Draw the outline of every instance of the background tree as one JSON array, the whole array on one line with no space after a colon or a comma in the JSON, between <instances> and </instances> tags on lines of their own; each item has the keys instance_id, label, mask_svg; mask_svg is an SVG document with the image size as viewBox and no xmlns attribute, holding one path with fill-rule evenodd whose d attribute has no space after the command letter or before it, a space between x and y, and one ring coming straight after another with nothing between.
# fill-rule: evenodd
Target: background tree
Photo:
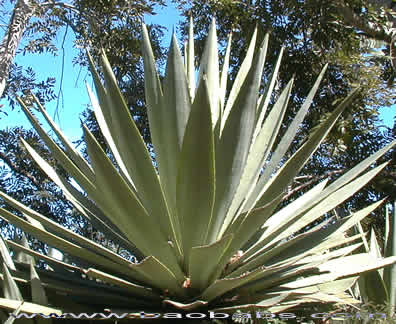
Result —
<instances>
[{"instance_id":1,"label":"background tree","mask_svg":"<svg viewBox=\"0 0 396 324\"><path fill-rule=\"evenodd\" d=\"M117 1L110 5L104 6L101 1L79 1L76 5L79 11L90 19L76 16L74 20L70 22L77 37L77 43L87 44L96 62L101 49L105 51L117 79L120 88L145 141L150 143L150 134L148 130L148 124L144 99L144 82L143 63L141 57L141 23L143 19L143 15L153 13L153 5L165 5L165 1L144 1L133 6L127 1ZM161 46L160 41L164 34L162 26L155 25L148 26L155 55L158 60L158 64L163 65L165 60L165 50ZM92 111L88 109L84 113L84 121L92 132L101 140L101 144L105 145ZM75 62L83 65L87 65L86 53L81 51Z\"/></svg>"},{"instance_id":2,"label":"background tree","mask_svg":"<svg viewBox=\"0 0 396 324\"><path fill-rule=\"evenodd\" d=\"M154 5L164 5L163 1L140 1L133 4L127 1L94 1L78 0L70 2L52 1L31 1L32 14L23 16L23 27L8 27L14 51L2 56L8 59L9 73L3 97L7 99L12 109L16 104L15 98L17 94L28 101L30 95L30 91L34 92L43 104L56 98L53 88L56 79L51 77L44 81L36 80L35 71L30 67L24 67L11 63L14 56L29 53L40 55L45 52L55 55L60 51L57 36L71 30L75 37L75 46L81 50L72 63L87 67L86 50L87 48L97 62L101 47L106 51L117 76L121 82L122 89L134 116L143 115L143 72L140 60L140 24L144 14L154 14ZM18 143L20 137L26 139L46 156L46 150L34 132L19 128L1 130L0 179L0 187L12 196L23 201L32 208L49 216L85 235L91 235L94 228L90 231L88 225L71 207L65 198L33 161L22 151ZM162 51L158 40L162 35L162 28L158 26L150 26L150 31L156 55L161 57ZM19 12L19 2L12 7L13 1L8 4L3 0L0 4L4 14L8 14L12 23ZM86 110L84 114L86 118L85 123L98 135L98 129L91 110ZM141 129L146 130L146 119L142 118ZM19 32L17 41L14 35L17 28ZM15 229L5 227L11 233ZM147 129L144 134L149 137ZM57 198L47 200L51 196Z\"/></svg>"},{"instance_id":3,"label":"background tree","mask_svg":"<svg viewBox=\"0 0 396 324\"><path fill-rule=\"evenodd\" d=\"M396 75L396 2L393 0L372 0L355 2L361 9L356 11L356 5L354 6L343 0L332 1L333 8L340 18L333 23L353 27L362 37L362 38L369 47L376 48L384 47L379 53L387 58L388 71L386 76L388 80L388 85L391 86Z\"/></svg>"},{"instance_id":4,"label":"background tree","mask_svg":"<svg viewBox=\"0 0 396 324\"><path fill-rule=\"evenodd\" d=\"M31 70L21 76L21 70L15 71L17 67L11 64L16 54L23 37L23 46L18 52L24 54L29 53L40 54L46 52L57 55L59 51L59 43L57 36L68 27L74 32L75 45L80 51L72 63L87 66L86 49L90 50L95 59L101 48L112 54L108 59L116 68L117 77L125 83L129 83L132 77L137 80L141 80L141 74L139 34L140 24L145 14L154 15L154 6L165 6L164 0L144 0L133 3L126 1L112 1L102 0L98 1L80 0L66 2L51 0L47 1L41 0L32 1L18 0L10 13L9 9L14 0L0 2L2 13L10 15L10 21L6 30L0 50L0 62L4 68L4 80L6 79L10 70L16 72L9 76L13 84L6 87L3 94L13 106L15 94L22 95L29 90L36 90L34 86L27 88L25 83L17 82L27 75L31 75ZM158 57L162 57L162 50L159 43L163 28L154 24L150 29L155 52ZM137 85L129 94L131 105L138 106L142 95ZM43 95L38 97L42 101L54 99L54 96ZM47 80L46 86L50 86L51 80Z\"/></svg>"},{"instance_id":5,"label":"background tree","mask_svg":"<svg viewBox=\"0 0 396 324\"><path fill-rule=\"evenodd\" d=\"M211 16L216 18L218 29L218 36L222 41L222 47L224 52L228 34L232 32L232 45L230 69L230 80L235 79L237 68L245 54L254 28L258 26L258 45L263 38L266 32L270 32L270 51L267 55L267 64L265 69L264 82L269 78L282 45L285 49L277 85L280 92L293 75L295 79L289 113L285 118L284 130L301 105L315 79L325 64L330 64L320 88L320 94L315 99L310 112L301 127L301 136L305 135L307 130L313 127L333 110L335 103L347 94L353 87L360 86L361 90L359 96L343 115L325 143L319 148L320 154L310 161L290 188L288 199L294 199L299 190L310 187L313 183L328 177L332 179L359 161L387 143L394 137L395 128L391 129L381 124L378 118L378 108L395 104L395 89L388 87L390 60L384 61L375 56L367 55L369 48L361 42L362 30L353 25L346 15L342 15L335 1L268 1L264 0L250 1L196 1L192 2L179 0L178 4L185 18L193 16L197 45L195 49L199 56L203 54L203 35L207 34ZM393 162L376 181L371 183L354 199L345 203L339 213L343 214L360 206L365 202L392 194L396 191L395 163ZM370 1L351 1L341 2L357 17L374 28L366 19L373 18L373 11L366 15L360 16L371 6ZM186 38L188 18L180 25L182 34ZM381 216L370 219L375 222L380 231L383 223Z\"/></svg>"},{"instance_id":6,"label":"background tree","mask_svg":"<svg viewBox=\"0 0 396 324\"><path fill-rule=\"evenodd\" d=\"M11 65L24 32L30 19L33 15L35 8L34 3L29 0L17 0L7 29L2 41L0 45L0 98L4 91L7 79Z\"/></svg>"}]
</instances>

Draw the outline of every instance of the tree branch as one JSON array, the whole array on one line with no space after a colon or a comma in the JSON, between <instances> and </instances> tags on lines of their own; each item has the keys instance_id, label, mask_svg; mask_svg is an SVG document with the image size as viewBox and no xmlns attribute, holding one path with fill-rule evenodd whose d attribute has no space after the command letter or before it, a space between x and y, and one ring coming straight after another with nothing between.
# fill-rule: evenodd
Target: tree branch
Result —
<instances>
[{"instance_id":1,"label":"tree branch","mask_svg":"<svg viewBox=\"0 0 396 324\"><path fill-rule=\"evenodd\" d=\"M310 178L312 179L296 187L291 190L283 197L282 201L284 201L288 199L293 195L299 191L309 186L318 181L332 176L337 174L341 174L345 172L345 170L335 170L327 172L325 174L318 176L314 176L310 175L305 177Z\"/></svg>"},{"instance_id":2,"label":"tree branch","mask_svg":"<svg viewBox=\"0 0 396 324\"><path fill-rule=\"evenodd\" d=\"M53 0L49 0L51 1L45 2L40 4L40 7L53 7L58 6L67 9L72 10L76 12L78 12L78 9L74 6L70 4L68 4L64 2L57 2Z\"/></svg>"},{"instance_id":3,"label":"tree branch","mask_svg":"<svg viewBox=\"0 0 396 324\"><path fill-rule=\"evenodd\" d=\"M37 188L42 189L42 187L41 183L36 177L26 170L19 168L17 164L12 161L7 155L0 151L0 159L5 162L10 169L14 172L20 175L24 176L30 180Z\"/></svg>"},{"instance_id":4,"label":"tree branch","mask_svg":"<svg viewBox=\"0 0 396 324\"><path fill-rule=\"evenodd\" d=\"M12 16L9 23L7 31L4 36L2 42L0 46L0 97L2 96L5 88L9 72L10 67L15 56L17 49L22 38L23 34L30 19L34 13L35 7L32 1L28 0L18 0L14 8Z\"/></svg>"},{"instance_id":5,"label":"tree branch","mask_svg":"<svg viewBox=\"0 0 396 324\"><path fill-rule=\"evenodd\" d=\"M342 0L337 2L338 6L338 11L339 13L347 24L363 32L372 38L390 43L392 43L392 37L390 34L386 33L384 29L379 26L377 26L364 19L358 15Z\"/></svg>"}]
</instances>

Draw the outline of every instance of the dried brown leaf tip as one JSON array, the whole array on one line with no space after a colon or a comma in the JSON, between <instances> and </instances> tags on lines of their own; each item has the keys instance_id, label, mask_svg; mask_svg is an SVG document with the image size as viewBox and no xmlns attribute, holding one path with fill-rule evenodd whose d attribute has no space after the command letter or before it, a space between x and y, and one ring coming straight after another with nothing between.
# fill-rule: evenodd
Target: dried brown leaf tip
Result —
<instances>
[{"instance_id":1,"label":"dried brown leaf tip","mask_svg":"<svg viewBox=\"0 0 396 324\"><path fill-rule=\"evenodd\" d=\"M191 282L190 278L186 278L185 281L184 281L182 286L184 287L182 288L189 288L191 286Z\"/></svg>"},{"instance_id":2,"label":"dried brown leaf tip","mask_svg":"<svg viewBox=\"0 0 396 324\"><path fill-rule=\"evenodd\" d=\"M237 253L234 254L230 259L229 264L232 264L237 261L243 256L244 252L242 250L238 250Z\"/></svg>"}]
</instances>

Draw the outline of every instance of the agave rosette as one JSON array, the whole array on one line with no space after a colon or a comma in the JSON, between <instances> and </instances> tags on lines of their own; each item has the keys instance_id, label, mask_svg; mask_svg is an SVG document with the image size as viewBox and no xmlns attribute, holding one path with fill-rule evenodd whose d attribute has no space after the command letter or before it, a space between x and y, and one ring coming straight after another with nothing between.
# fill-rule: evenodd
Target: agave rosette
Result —
<instances>
[{"instance_id":1,"label":"agave rosette","mask_svg":"<svg viewBox=\"0 0 396 324\"><path fill-rule=\"evenodd\" d=\"M97 121L111 151L112 159L108 157L90 131L83 127L90 163L81 156L60 131L37 100L37 107L59 139L60 146L44 131L31 111L20 101L27 116L56 159L75 181L76 186L59 174L26 143L21 141L34 160L63 191L66 197L83 216L117 245L137 256L138 262L128 260L110 249L75 233L16 201L4 193L0 193L1 198L22 213L23 219L1 208L0 216L40 240L70 256L73 264L31 250L27 245L4 240L1 248L4 263L3 286L6 298L0 300L0 307L17 311L33 312L51 305L51 312L120 310L197 309L231 311L238 309L262 308L275 312L308 302L356 303L346 292L362 273L396 263L396 257L374 257L369 253L352 253L362 245L362 235L347 236L346 232L380 205L380 201L335 222L324 221L301 234L296 234L331 211L365 185L385 167L386 163L369 168L396 143L390 144L360 163L330 184L322 181L283 208L277 209L287 192L288 186L326 136L340 115L355 96L355 90L337 106L329 117L312 131L304 143L285 161L285 156L310 106L325 72L324 68L297 114L278 144L274 146L287 106L293 82L289 82L269 109L282 55L282 50L263 94L259 96L269 36L265 36L259 50L255 55L257 30L253 35L244 60L228 95L226 91L231 38L226 51L223 68L219 71L216 31L214 21L210 29L200 66L197 87L195 81L193 30L191 23L184 62L175 37L171 41L164 81L160 82L146 27L143 25L143 48L147 110L155 158L154 162L130 114L105 55L101 54L104 85L91 60L91 70L98 98L88 89ZM22 262L12 261L8 248L31 257ZM51 267L46 270L34 267L33 259L41 259ZM24 302L24 291L29 291L31 285L32 303Z\"/></svg>"}]
</instances>

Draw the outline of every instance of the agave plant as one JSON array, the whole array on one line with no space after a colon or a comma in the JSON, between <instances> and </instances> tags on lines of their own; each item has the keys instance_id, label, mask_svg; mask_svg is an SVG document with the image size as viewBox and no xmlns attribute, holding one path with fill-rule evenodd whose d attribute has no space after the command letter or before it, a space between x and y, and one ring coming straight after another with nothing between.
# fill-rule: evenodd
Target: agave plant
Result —
<instances>
[{"instance_id":1,"label":"agave plant","mask_svg":"<svg viewBox=\"0 0 396 324\"><path fill-rule=\"evenodd\" d=\"M66 197L83 216L122 250L129 251L137 260L127 259L111 249L79 235L16 201L4 193L0 194L3 200L20 212L18 216L4 209L0 209L0 217L67 255L69 261L62 261L29 249L28 245L5 240L1 248L4 264L2 287L6 298L0 299L0 307L17 312L82 312L89 313L107 310L121 313L160 311L203 311L231 312L255 309L277 312L309 302L342 303L352 304L358 301L346 292L356 281L360 274L395 263L396 257L374 257L368 253L351 254L362 245L362 235L347 236L346 232L380 205L380 201L337 221L322 217L359 190L385 167L386 163L373 167L373 163L394 146L393 142L357 165L333 182L322 181L283 208L278 207L287 193L288 186L326 136L340 115L356 94L356 89L337 106L329 117L312 131L308 137L286 161L286 155L315 95L325 71L324 67L308 96L283 136L276 142L294 81L289 82L269 109L282 55L282 48L271 77L260 96L262 74L269 37L265 36L258 52L254 54L257 30L253 35L244 60L228 94L226 90L231 41L230 37L221 73L219 69L215 21L211 26L200 66L197 87L195 81L193 30L191 23L184 62L174 35L171 42L164 81L160 82L146 27L142 26L147 111L149 120L154 153L148 151L121 94L105 54L101 54L103 83L91 59L91 70L98 98L87 88L98 123L111 151L110 159L89 130L84 126L84 136L89 156L89 164L74 148L50 118L36 98L36 106L59 139L59 145L45 132L31 110L19 99L27 116L54 156L74 181L67 180L37 154L27 142L20 140L34 160L63 191ZM30 264L14 261L10 256L9 249L22 253ZM33 259L43 260L48 268L42 269L34 266ZM24 302L30 295L33 302ZM317 225L312 225L315 221L324 219Z\"/></svg>"},{"instance_id":2,"label":"agave plant","mask_svg":"<svg viewBox=\"0 0 396 324\"><path fill-rule=\"evenodd\" d=\"M387 312L391 317L396 312L396 265L391 265L391 266L364 274L358 279L355 295L367 304L382 305L387 305ZM368 243L364 238L364 249L375 258L380 257L383 255L388 256L396 255L396 202L394 202L392 217L389 213L389 209L385 206L385 235L383 244L384 248L384 253L382 253L373 228L371 231L370 240ZM359 231L364 232L359 222L357 225Z\"/></svg>"}]
</instances>

